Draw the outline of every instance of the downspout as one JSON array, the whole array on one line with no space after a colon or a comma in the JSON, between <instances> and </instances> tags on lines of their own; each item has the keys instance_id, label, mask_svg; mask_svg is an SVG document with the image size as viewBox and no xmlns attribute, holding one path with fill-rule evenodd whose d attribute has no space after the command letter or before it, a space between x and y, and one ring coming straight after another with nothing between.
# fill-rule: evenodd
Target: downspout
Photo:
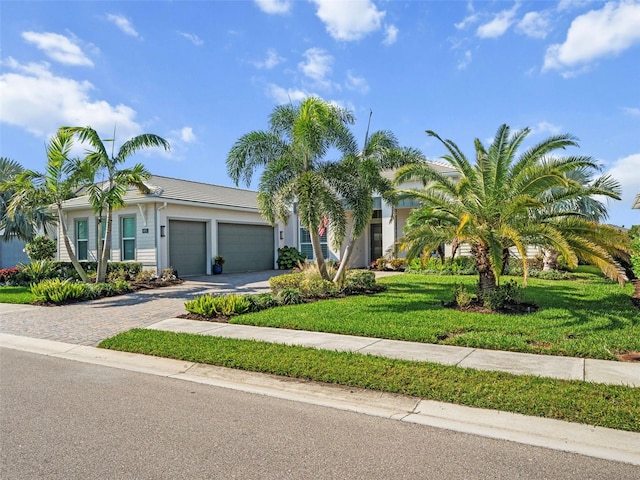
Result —
<instances>
[{"instance_id":1,"label":"downspout","mask_svg":"<svg viewBox=\"0 0 640 480\"><path fill-rule=\"evenodd\" d=\"M160 210L167 208L167 202L164 202L163 205L156 209L156 256L157 273L159 277L161 273L161 244L162 240L161 237L160 214Z\"/></svg>"}]
</instances>

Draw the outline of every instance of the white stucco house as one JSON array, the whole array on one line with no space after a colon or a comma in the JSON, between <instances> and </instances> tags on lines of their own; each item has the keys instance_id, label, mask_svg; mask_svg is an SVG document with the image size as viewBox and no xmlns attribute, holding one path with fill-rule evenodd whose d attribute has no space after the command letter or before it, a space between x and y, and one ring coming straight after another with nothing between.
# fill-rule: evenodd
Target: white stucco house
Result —
<instances>
[{"instance_id":1,"label":"white stucco house","mask_svg":"<svg viewBox=\"0 0 640 480\"><path fill-rule=\"evenodd\" d=\"M271 226L263 219L258 209L256 192L245 190L159 176L153 176L146 182L151 192L145 195L132 188L125 196L126 207L113 212L111 261L139 261L143 268L160 272L171 265L182 276L211 274L213 258L218 255L225 257L224 272L256 271L275 268L277 248L285 245L284 226ZM64 202L63 211L69 237L80 260L96 260L98 240L97 219L90 206L87 196L82 195ZM69 260L63 242L58 241L59 260ZM61 227L58 226L58 238L62 238Z\"/></svg>"}]
</instances>

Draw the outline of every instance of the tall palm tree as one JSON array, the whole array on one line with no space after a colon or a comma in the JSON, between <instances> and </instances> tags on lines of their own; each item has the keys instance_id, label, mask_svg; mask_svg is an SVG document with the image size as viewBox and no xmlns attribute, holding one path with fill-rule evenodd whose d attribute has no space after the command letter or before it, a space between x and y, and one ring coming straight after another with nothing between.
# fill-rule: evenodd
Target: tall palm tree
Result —
<instances>
[{"instance_id":1,"label":"tall palm tree","mask_svg":"<svg viewBox=\"0 0 640 480\"><path fill-rule=\"evenodd\" d=\"M35 201L47 205L55 205L58 220L63 218L62 206L64 201L73 197L77 179L74 175L75 162L68 157L73 144L72 133L59 129L49 142L47 146L47 161L45 173L40 173L29 170L23 171L16 176L12 184L14 193L9 209L17 209L22 205L29 204ZM69 239L66 222L60 221L63 240L67 254L83 282L88 282L88 278L86 273L79 262Z\"/></svg>"},{"instance_id":2,"label":"tall palm tree","mask_svg":"<svg viewBox=\"0 0 640 480\"><path fill-rule=\"evenodd\" d=\"M129 156L142 149L153 147L162 147L166 151L170 150L170 145L166 140L156 134L142 134L134 137L124 142L115 155L115 130L113 139L102 139L94 129L89 127L61 127L66 131L76 136L81 143L85 143L90 146L87 155L79 168L83 170L86 181L86 185L91 205L98 218L98 232L102 231L102 219L104 214L106 221L105 236L104 241L98 241L98 265L96 283L105 282L108 258L111 247L112 217L113 211L124 206L124 197L129 187L134 187L143 193L148 193L149 189L144 182L151 175L142 164L137 164L130 168L118 168L126 161ZM105 142L112 142L111 154L108 153Z\"/></svg>"},{"instance_id":3,"label":"tall palm tree","mask_svg":"<svg viewBox=\"0 0 640 480\"><path fill-rule=\"evenodd\" d=\"M498 286L507 248L516 247L522 261L526 285L526 245L536 245L556 248L566 259L570 266L576 266L579 258L597 265L608 276L624 282L611 251L628 252L628 245L615 229L581 218L567 201L569 190L579 196L584 191L573 187L566 173L582 169L595 169L599 166L592 158L584 156L551 156L556 150L579 145L572 135L558 135L550 137L517 155L519 149L530 132L528 128L512 133L507 125L501 125L490 147L486 148L479 139L475 140L475 163L470 162L455 143L450 140L444 140L431 130L426 133L439 140L449 152L442 158L458 172L461 181L456 182L423 164L413 165L399 169L395 179L398 184L411 179L421 179L426 187L421 191L404 191L404 195L418 199L437 221L426 223L406 232L404 240L413 245L408 252L409 256L415 256L425 247L434 248L444 240L455 240L469 244L479 274L478 295L480 299ZM558 192L564 192L560 199L552 194Z\"/></svg>"},{"instance_id":4,"label":"tall palm tree","mask_svg":"<svg viewBox=\"0 0 640 480\"><path fill-rule=\"evenodd\" d=\"M380 195L387 203L393 203L393 182L383 175L384 171L394 170L404 165L422 162L424 158L421 152L415 149L400 146L394 134L389 131L376 131L371 136L367 136L363 150L354 155L348 155L339 162L327 164L324 168L323 176L334 189L340 194L345 204L352 214L352 223L344 251L340 260L340 265L333 280L335 282L339 281L348 266L356 241L362 236L371 220L374 208L374 195Z\"/></svg>"},{"instance_id":5,"label":"tall palm tree","mask_svg":"<svg viewBox=\"0 0 640 480\"><path fill-rule=\"evenodd\" d=\"M347 125L354 124L354 116L347 110L315 97L310 97L297 106L291 105L276 106L270 117L268 130L250 132L238 139L232 147L226 161L228 173L236 184L243 180L249 187L254 172L260 168L264 168L259 184L258 203L264 218L273 225L278 220L287 223L292 203L297 202L297 212L301 224L309 233L316 263L323 278L329 279L322 251L318 230L326 222L331 230L334 246L339 246L344 238L346 227L345 215L342 201L323 176L321 172L326 154L334 147L344 156L353 155L357 152L357 144Z\"/></svg>"},{"instance_id":6,"label":"tall palm tree","mask_svg":"<svg viewBox=\"0 0 640 480\"><path fill-rule=\"evenodd\" d=\"M46 201L40 201L34 196L29 197L30 202L14 203L13 207L9 208L14 192L13 183L16 177L24 171L23 167L16 161L2 157L0 161L0 231L2 231L2 240L7 242L14 238L26 241L32 240L40 228L45 232L55 224L55 219L50 212Z\"/></svg>"}]
</instances>

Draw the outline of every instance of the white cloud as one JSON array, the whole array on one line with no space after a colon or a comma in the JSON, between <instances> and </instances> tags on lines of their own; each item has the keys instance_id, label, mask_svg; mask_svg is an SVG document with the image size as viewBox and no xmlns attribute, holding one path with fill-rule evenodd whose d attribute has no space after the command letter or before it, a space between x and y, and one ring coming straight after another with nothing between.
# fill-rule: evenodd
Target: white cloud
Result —
<instances>
[{"instance_id":1,"label":"white cloud","mask_svg":"<svg viewBox=\"0 0 640 480\"><path fill-rule=\"evenodd\" d=\"M542 12L527 12L517 25L516 31L532 38L537 38L544 39L550 31L550 23L546 13Z\"/></svg>"},{"instance_id":2,"label":"white cloud","mask_svg":"<svg viewBox=\"0 0 640 480\"><path fill-rule=\"evenodd\" d=\"M455 28L461 30L478 21L479 17L475 12L475 9L473 5L472 1L467 1L467 10L469 13L461 22L454 24Z\"/></svg>"},{"instance_id":3,"label":"white cloud","mask_svg":"<svg viewBox=\"0 0 640 480\"><path fill-rule=\"evenodd\" d=\"M196 141L196 136L193 131L192 127L183 127L180 131L180 140L185 143L192 143Z\"/></svg>"},{"instance_id":4,"label":"white cloud","mask_svg":"<svg viewBox=\"0 0 640 480\"><path fill-rule=\"evenodd\" d=\"M398 28L394 25L390 25L385 27L385 39L383 40L383 44L386 45L391 45L395 43L399 32Z\"/></svg>"},{"instance_id":5,"label":"white cloud","mask_svg":"<svg viewBox=\"0 0 640 480\"><path fill-rule=\"evenodd\" d=\"M618 54L634 45L640 42L640 3L633 3L624 1L619 3L608 2L601 10L593 10L575 18L570 26L564 43L551 45L546 51L543 70L555 69L563 70L587 64L598 58Z\"/></svg>"},{"instance_id":6,"label":"white cloud","mask_svg":"<svg viewBox=\"0 0 640 480\"><path fill-rule=\"evenodd\" d=\"M113 14L107 14L106 18L112 23L116 25L122 32L128 35L135 37L139 37L138 33L129 19L121 15Z\"/></svg>"},{"instance_id":7,"label":"white cloud","mask_svg":"<svg viewBox=\"0 0 640 480\"><path fill-rule=\"evenodd\" d=\"M363 94L367 94L370 89L369 85L367 81L364 77L360 77L356 76L350 71L348 71L347 74L346 84L346 88L353 91L356 91Z\"/></svg>"},{"instance_id":8,"label":"white cloud","mask_svg":"<svg viewBox=\"0 0 640 480\"><path fill-rule=\"evenodd\" d=\"M623 224L628 227L639 222L637 212L630 209L636 195L640 193L640 153L636 153L619 159L615 161L610 169L606 173L610 175L620 183L622 188L622 201L620 211L626 212L628 208L628 221L624 218L620 218L614 223Z\"/></svg>"},{"instance_id":9,"label":"white cloud","mask_svg":"<svg viewBox=\"0 0 640 480\"><path fill-rule=\"evenodd\" d=\"M472 59L472 54L470 50L466 50L464 54L464 57L458 62L457 67L458 70L464 70L471 63Z\"/></svg>"},{"instance_id":10,"label":"white cloud","mask_svg":"<svg viewBox=\"0 0 640 480\"><path fill-rule=\"evenodd\" d=\"M560 0L556 8L559 11L564 11L576 8L580 8L588 4L593 2L595 0Z\"/></svg>"},{"instance_id":11,"label":"white cloud","mask_svg":"<svg viewBox=\"0 0 640 480\"><path fill-rule=\"evenodd\" d=\"M628 114L634 116L640 116L640 108L634 107L623 107L623 111Z\"/></svg>"},{"instance_id":12,"label":"white cloud","mask_svg":"<svg viewBox=\"0 0 640 480\"><path fill-rule=\"evenodd\" d=\"M316 14L321 19L330 35L336 40L347 41L359 40L368 34L381 28L381 23L386 13L385 11L379 11L371 0L353 0L347 1L323 0L312 0L318 7Z\"/></svg>"},{"instance_id":13,"label":"white cloud","mask_svg":"<svg viewBox=\"0 0 640 480\"><path fill-rule=\"evenodd\" d=\"M31 31L22 32L22 37L28 42L34 45L45 53L51 59L66 65L83 66L93 66L93 62L85 55L75 41L69 38L59 34L48 32L44 32L40 33Z\"/></svg>"},{"instance_id":14,"label":"white cloud","mask_svg":"<svg viewBox=\"0 0 640 480\"><path fill-rule=\"evenodd\" d=\"M195 46L202 46L204 43L204 41L194 34L183 32L178 31L178 34L192 42Z\"/></svg>"},{"instance_id":15,"label":"white cloud","mask_svg":"<svg viewBox=\"0 0 640 480\"><path fill-rule=\"evenodd\" d=\"M306 62L300 62L298 66L305 76L311 79L319 86L325 88L331 88L331 81L327 78L332 72L333 57L320 48L315 47L307 50L303 54L306 59Z\"/></svg>"},{"instance_id":16,"label":"white cloud","mask_svg":"<svg viewBox=\"0 0 640 480\"><path fill-rule=\"evenodd\" d=\"M90 82L57 76L51 73L49 63L38 63L20 64L11 57L2 62L3 72L0 76L0 89L3 93L0 121L23 129L35 135L43 138L55 132L62 125L77 126L85 126L90 125L99 132L112 132L114 125L117 125L119 138L129 138L140 133L142 129L135 120L136 112L130 107L122 104L112 105L106 101L90 98L94 87Z\"/></svg>"},{"instance_id":17,"label":"white cloud","mask_svg":"<svg viewBox=\"0 0 640 480\"><path fill-rule=\"evenodd\" d=\"M504 10L496 14L492 20L479 26L476 32L476 35L481 38L497 38L503 35L513 23L515 15L519 5L515 4L510 10Z\"/></svg>"},{"instance_id":18,"label":"white cloud","mask_svg":"<svg viewBox=\"0 0 640 480\"><path fill-rule=\"evenodd\" d=\"M252 62L255 67L262 69L266 69L268 70L273 68L279 64L286 60L286 59L280 56L275 49L268 49L267 54L265 60Z\"/></svg>"},{"instance_id":19,"label":"white cloud","mask_svg":"<svg viewBox=\"0 0 640 480\"><path fill-rule=\"evenodd\" d=\"M289 12L291 8L291 2L288 0L255 0L255 2L262 11L269 14L285 14Z\"/></svg>"},{"instance_id":20,"label":"white cloud","mask_svg":"<svg viewBox=\"0 0 640 480\"><path fill-rule=\"evenodd\" d=\"M531 135L540 135L544 134L549 135L556 135L562 133L562 127L558 126L546 121L542 121L531 127Z\"/></svg>"},{"instance_id":21,"label":"white cloud","mask_svg":"<svg viewBox=\"0 0 640 480\"><path fill-rule=\"evenodd\" d=\"M287 89L274 84L269 84L267 88L267 95L274 100L277 104L284 104L292 102L299 102L313 95L305 91L297 89Z\"/></svg>"}]
</instances>

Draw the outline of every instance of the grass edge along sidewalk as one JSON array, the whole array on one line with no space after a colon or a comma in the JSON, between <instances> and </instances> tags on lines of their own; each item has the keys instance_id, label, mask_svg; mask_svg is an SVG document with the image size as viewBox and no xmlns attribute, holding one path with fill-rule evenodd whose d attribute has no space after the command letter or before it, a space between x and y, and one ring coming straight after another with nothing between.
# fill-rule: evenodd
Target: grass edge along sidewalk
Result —
<instances>
[{"instance_id":1,"label":"grass edge along sidewalk","mask_svg":"<svg viewBox=\"0 0 640 480\"><path fill-rule=\"evenodd\" d=\"M142 329L135 329L117 335L100 343L99 347L270 374L368 389L481 408L498 410L636 432L640 432L640 388L596 384L580 381L559 380L532 376L520 376L501 372L483 371L416 361L399 360L347 352L326 351L308 347L290 346L251 340L242 340Z\"/></svg>"}]
</instances>

